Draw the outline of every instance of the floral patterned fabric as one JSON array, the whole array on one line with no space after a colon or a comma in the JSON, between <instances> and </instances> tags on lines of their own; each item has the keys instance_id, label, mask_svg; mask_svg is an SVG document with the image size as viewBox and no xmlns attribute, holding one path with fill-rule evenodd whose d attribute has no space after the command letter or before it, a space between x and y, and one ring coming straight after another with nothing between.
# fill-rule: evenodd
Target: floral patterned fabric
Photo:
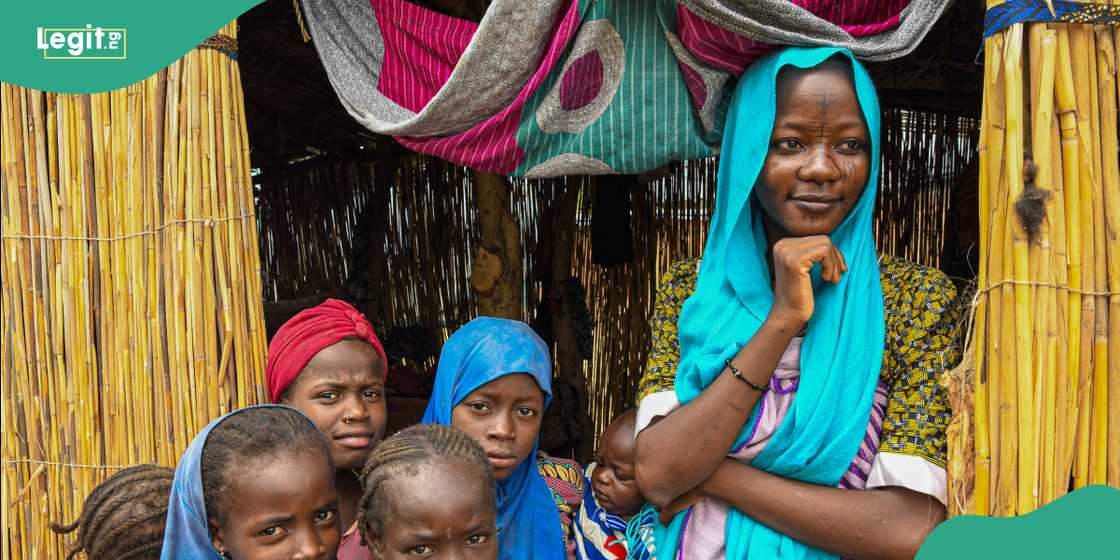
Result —
<instances>
[{"instance_id":1,"label":"floral patterned fabric","mask_svg":"<svg viewBox=\"0 0 1120 560\"><path fill-rule=\"evenodd\" d=\"M581 504L584 491L584 480L581 467L577 462L567 459L553 457L543 452L538 451L537 468L552 494L559 513L567 557L574 560L576 556L572 530L572 523Z\"/></svg>"}]
</instances>

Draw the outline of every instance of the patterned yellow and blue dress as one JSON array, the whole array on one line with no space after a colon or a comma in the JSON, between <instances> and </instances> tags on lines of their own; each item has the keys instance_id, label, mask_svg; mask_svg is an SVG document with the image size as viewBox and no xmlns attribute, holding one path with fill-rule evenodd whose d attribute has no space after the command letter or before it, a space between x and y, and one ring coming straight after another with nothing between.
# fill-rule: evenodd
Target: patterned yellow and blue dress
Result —
<instances>
[{"instance_id":1,"label":"patterned yellow and blue dress","mask_svg":"<svg viewBox=\"0 0 1120 560\"><path fill-rule=\"evenodd\" d=\"M572 528L576 514L580 507L584 493L584 481L582 468L577 462L567 459L553 457L542 451L538 451L537 460L537 466L539 474L543 478L551 493L560 515L561 528L564 536L564 545L566 557L570 560L576 560L576 546L573 539Z\"/></svg>"},{"instance_id":2,"label":"patterned yellow and blue dress","mask_svg":"<svg viewBox=\"0 0 1120 560\"><path fill-rule=\"evenodd\" d=\"M941 271L885 255L879 261L885 313L885 342L880 381L887 394L877 450L869 462L869 472L859 472L860 487L902 486L934 497L946 503L946 428L950 419L950 409L946 392L940 385L940 375L959 361L960 353L955 338L959 312L955 304L955 287ZM654 418L668 413L678 405L673 388L680 356L677 325L683 303L696 289L699 259L676 262L661 278L651 322L652 333L651 350L639 388L639 431Z\"/></svg>"}]
</instances>

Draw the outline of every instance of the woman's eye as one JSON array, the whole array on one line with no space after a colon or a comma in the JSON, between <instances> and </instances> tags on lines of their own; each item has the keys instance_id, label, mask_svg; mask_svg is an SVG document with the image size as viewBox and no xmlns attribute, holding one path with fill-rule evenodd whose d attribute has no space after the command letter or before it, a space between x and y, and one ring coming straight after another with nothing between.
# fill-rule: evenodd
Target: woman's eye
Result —
<instances>
[{"instance_id":1,"label":"woman's eye","mask_svg":"<svg viewBox=\"0 0 1120 560\"><path fill-rule=\"evenodd\" d=\"M798 140L794 139L782 139L774 143L775 148L782 150L791 151L795 151L801 149L801 144Z\"/></svg>"},{"instance_id":2,"label":"woman's eye","mask_svg":"<svg viewBox=\"0 0 1120 560\"><path fill-rule=\"evenodd\" d=\"M854 152L861 151L863 148L863 144L861 141L852 139L853 140L847 140L841 143L840 147L844 150Z\"/></svg>"},{"instance_id":3,"label":"woman's eye","mask_svg":"<svg viewBox=\"0 0 1120 560\"><path fill-rule=\"evenodd\" d=\"M536 410L532 408L528 407L518 407L517 411L519 415L527 417L531 417L536 415Z\"/></svg>"},{"instance_id":4,"label":"woman's eye","mask_svg":"<svg viewBox=\"0 0 1120 560\"><path fill-rule=\"evenodd\" d=\"M425 545L419 545L409 549L407 553L414 555L430 555L434 553L434 549L432 547Z\"/></svg>"},{"instance_id":5,"label":"woman's eye","mask_svg":"<svg viewBox=\"0 0 1120 560\"><path fill-rule=\"evenodd\" d=\"M324 522L333 520L335 516L335 512L332 510L322 510L316 514L315 520L319 522Z\"/></svg>"},{"instance_id":6,"label":"woman's eye","mask_svg":"<svg viewBox=\"0 0 1120 560\"><path fill-rule=\"evenodd\" d=\"M487 535L481 534L476 534L478 535L473 535L468 538L467 543L469 545L478 545L484 543L487 539Z\"/></svg>"},{"instance_id":7,"label":"woman's eye","mask_svg":"<svg viewBox=\"0 0 1120 560\"><path fill-rule=\"evenodd\" d=\"M490 408L487 404L480 402L474 402L467 404L471 409L478 412L486 412L490 410Z\"/></svg>"},{"instance_id":8,"label":"woman's eye","mask_svg":"<svg viewBox=\"0 0 1120 560\"><path fill-rule=\"evenodd\" d=\"M320 394L318 398L325 400L336 400L339 395L337 392L331 391L327 391Z\"/></svg>"},{"instance_id":9,"label":"woman's eye","mask_svg":"<svg viewBox=\"0 0 1120 560\"><path fill-rule=\"evenodd\" d=\"M367 390L362 393L364 399L375 399L380 397L381 395L379 391L371 390Z\"/></svg>"}]
</instances>

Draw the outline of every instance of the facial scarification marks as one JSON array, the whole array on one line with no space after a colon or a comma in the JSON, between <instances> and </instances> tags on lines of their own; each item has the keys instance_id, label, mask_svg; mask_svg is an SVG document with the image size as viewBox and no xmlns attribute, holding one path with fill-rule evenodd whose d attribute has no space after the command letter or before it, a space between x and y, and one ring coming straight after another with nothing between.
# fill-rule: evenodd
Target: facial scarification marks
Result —
<instances>
[{"instance_id":1,"label":"facial scarification marks","mask_svg":"<svg viewBox=\"0 0 1120 560\"><path fill-rule=\"evenodd\" d=\"M824 92L820 92L820 114L819 118L820 124L818 141L820 145L824 146L826 134L825 125L829 117L829 107L830 101L828 93Z\"/></svg>"}]
</instances>

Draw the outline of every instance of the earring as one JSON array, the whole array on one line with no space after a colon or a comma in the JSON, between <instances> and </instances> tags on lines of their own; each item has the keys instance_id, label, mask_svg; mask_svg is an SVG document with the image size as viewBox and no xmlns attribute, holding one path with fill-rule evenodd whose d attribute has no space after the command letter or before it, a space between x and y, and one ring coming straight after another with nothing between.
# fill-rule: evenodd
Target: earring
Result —
<instances>
[{"instance_id":1,"label":"earring","mask_svg":"<svg viewBox=\"0 0 1120 560\"><path fill-rule=\"evenodd\" d=\"M219 553L222 558L228 559L231 558L227 550L223 549L219 551Z\"/></svg>"}]
</instances>

